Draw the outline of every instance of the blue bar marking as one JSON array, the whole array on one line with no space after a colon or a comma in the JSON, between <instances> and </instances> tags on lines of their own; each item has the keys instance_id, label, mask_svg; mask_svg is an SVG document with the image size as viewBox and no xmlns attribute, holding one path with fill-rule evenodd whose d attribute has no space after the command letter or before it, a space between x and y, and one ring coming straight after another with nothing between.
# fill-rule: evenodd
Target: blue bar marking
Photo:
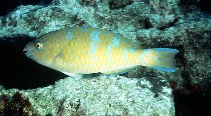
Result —
<instances>
[{"instance_id":1,"label":"blue bar marking","mask_svg":"<svg viewBox=\"0 0 211 116\"><path fill-rule=\"evenodd\" d=\"M120 45L119 44L120 39L119 38L115 36L112 40L112 43L107 46L107 48L106 55L109 61L111 60L112 53L111 49L114 48L115 48Z\"/></svg>"},{"instance_id":2,"label":"blue bar marking","mask_svg":"<svg viewBox=\"0 0 211 116\"><path fill-rule=\"evenodd\" d=\"M119 44L120 39L115 36L112 41L112 47L114 48L120 45Z\"/></svg>"},{"instance_id":3,"label":"blue bar marking","mask_svg":"<svg viewBox=\"0 0 211 116\"><path fill-rule=\"evenodd\" d=\"M66 38L66 40L72 40L74 36L73 32L72 34L72 29L66 29L67 33Z\"/></svg>"},{"instance_id":4,"label":"blue bar marking","mask_svg":"<svg viewBox=\"0 0 211 116\"><path fill-rule=\"evenodd\" d=\"M89 53L91 56L92 54L91 61L94 61L96 57L96 56L93 55L96 53L98 46L98 45L100 41L99 37L98 37L100 33L99 31L95 30L90 34L91 41L92 40L90 44L90 48Z\"/></svg>"}]
</instances>

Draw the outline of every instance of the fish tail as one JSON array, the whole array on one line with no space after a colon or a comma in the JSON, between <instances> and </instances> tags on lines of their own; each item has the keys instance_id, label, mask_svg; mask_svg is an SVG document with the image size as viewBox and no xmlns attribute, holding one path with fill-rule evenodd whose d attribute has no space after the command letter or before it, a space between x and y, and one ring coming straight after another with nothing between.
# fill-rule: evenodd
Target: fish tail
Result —
<instances>
[{"instance_id":1,"label":"fish tail","mask_svg":"<svg viewBox=\"0 0 211 116\"><path fill-rule=\"evenodd\" d=\"M176 71L175 64L175 57L174 59L175 55L180 51L176 49L166 48L153 48L151 49L146 49L142 52L144 52L148 54L144 56L148 57L144 59L149 62L149 63L144 66L146 66L150 67L154 69L166 72L174 72Z\"/></svg>"}]
</instances>

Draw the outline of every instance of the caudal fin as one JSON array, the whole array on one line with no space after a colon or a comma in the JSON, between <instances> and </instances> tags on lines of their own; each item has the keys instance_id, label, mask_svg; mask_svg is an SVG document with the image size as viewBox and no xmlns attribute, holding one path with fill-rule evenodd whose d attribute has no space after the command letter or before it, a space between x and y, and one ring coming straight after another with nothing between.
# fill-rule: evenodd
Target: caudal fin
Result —
<instances>
[{"instance_id":1,"label":"caudal fin","mask_svg":"<svg viewBox=\"0 0 211 116\"><path fill-rule=\"evenodd\" d=\"M144 51L146 55L147 52L149 56L148 57L146 61L150 61L149 65L144 65L150 67L154 69L166 72L174 72L176 71L175 64L175 57L174 59L175 55L180 51L176 49L166 48L153 48L151 49L145 49ZM141 59L143 59L142 57Z\"/></svg>"}]
</instances>

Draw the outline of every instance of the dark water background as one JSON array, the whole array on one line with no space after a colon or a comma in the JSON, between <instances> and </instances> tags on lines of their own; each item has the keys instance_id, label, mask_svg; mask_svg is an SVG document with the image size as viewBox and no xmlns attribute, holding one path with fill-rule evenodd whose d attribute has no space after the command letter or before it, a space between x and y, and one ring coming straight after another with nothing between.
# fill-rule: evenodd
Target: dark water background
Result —
<instances>
[{"instance_id":1,"label":"dark water background","mask_svg":"<svg viewBox=\"0 0 211 116\"><path fill-rule=\"evenodd\" d=\"M44 66L38 64L30 59L26 57L23 51L23 48L25 44L28 40L25 42L23 40L19 40L21 41L19 44L16 40L16 42L6 41L0 41L0 51L1 55L0 59L1 63L0 70L0 85L2 85L7 89L13 88L26 89L31 89L41 87L43 87L54 84L54 82L67 76L57 71L55 71Z\"/></svg>"}]
</instances>

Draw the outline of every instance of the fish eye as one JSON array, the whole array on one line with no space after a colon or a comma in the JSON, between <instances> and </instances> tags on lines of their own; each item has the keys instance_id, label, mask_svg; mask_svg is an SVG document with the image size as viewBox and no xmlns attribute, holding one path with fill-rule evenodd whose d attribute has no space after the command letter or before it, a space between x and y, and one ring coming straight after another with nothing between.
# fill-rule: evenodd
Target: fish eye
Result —
<instances>
[{"instance_id":1,"label":"fish eye","mask_svg":"<svg viewBox=\"0 0 211 116\"><path fill-rule=\"evenodd\" d=\"M35 46L36 48L40 49L42 47L41 43L36 43Z\"/></svg>"}]
</instances>

